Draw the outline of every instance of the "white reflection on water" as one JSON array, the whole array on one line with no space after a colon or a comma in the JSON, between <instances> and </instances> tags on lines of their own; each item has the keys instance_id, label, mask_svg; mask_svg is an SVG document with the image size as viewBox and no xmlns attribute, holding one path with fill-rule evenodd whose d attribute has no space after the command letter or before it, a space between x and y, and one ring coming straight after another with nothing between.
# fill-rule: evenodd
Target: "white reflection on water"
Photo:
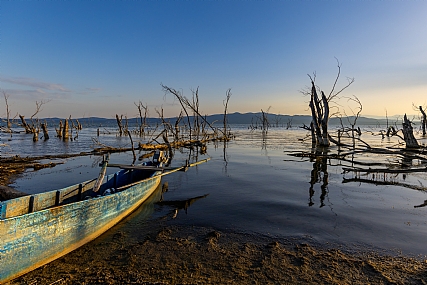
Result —
<instances>
[{"instance_id":1,"label":"white reflection on water","mask_svg":"<svg viewBox=\"0 0 427 285\"><path fill-rule=\"evenodd\" d=\"M396 186L361 183L342 183L344 177L351 178L351 174L342 174L342 166L339 162L330 160L321 165L309 160L290 156L284 151L310 151L310 140L303 142L297 140L306 136L306 130L270 128L266 140L262 138L261 131L251 132L245 128L234 128L236 139L227 143L224 152L224 143L208 145L209 162L192 169L185 173L179 172L164 178L169 184L169 192L164 195L165 200L182 200L206 194L210 195L194 203L187 212L179 211L174 223L213 227L222 230L235 230L282 237L309 236L321 243L327 242L369 246L390 250L401 250L405 253L426 255L425 239L427 232L427 207L413 208L427 200L427 192ZM13 185L20 190L34 193L67 186L94 177L98 172L97 157L82 157L67 160L64 165L29 173ZM58 141L38 142L35 147L30 138L10 141L10 154L20 151L33 155L64 151L71 153L90 150L92 130L87 129L87 134L81 133L77 142L70 142L64 145L62 151ZM397 145L398 139L383 140L378 136L365 134L361 137L372 146L381 147ZM127 146L129 140L110 135L99 138L104 144ZM405 176L405 183L427 185L425 172ZM397 157L372 155L358 156L359 161L394 161ZM112 154L111 161L127 163L132 162L132 154ZM176 151L174 165L180 165L187 159L187 154ZM319 177L313 178L313 168L322 167ZM158 211L170 212L170 207L157 205ZM200 155L199 160L207 157ZM396 176L392 179L404 179Z\"/></svg>"}]
</instances>

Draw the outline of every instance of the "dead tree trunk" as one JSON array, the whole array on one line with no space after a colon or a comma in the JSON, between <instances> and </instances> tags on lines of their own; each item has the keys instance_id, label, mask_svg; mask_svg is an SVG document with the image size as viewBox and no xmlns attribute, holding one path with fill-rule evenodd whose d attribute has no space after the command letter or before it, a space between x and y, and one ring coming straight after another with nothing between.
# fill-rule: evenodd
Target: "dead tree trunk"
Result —
<instances>
[{"instance_id":1,"label":"dead tree trunk","mask_svg":"<svg viewBox=\"0 0 427 285\"><path fill-rule=\"evenodd\" d=\"M80 122L76 119L77 128L78 130L82 130L82 126Z\"/></svg>"},{"instance_id":2,"label":"dead tree trunk","mask_svg":"<svg viewBox=\"0 0 427 285\"><path fill-rule=\"evenodd\" d=\"M12 125L10 121L10 113L8 101L9 95L4 91L2 91L2 92L4 96L6 106L7 126L7 131L10 132L11 132L11 129Z\"/></svg>"},{"instance_id":3,"label":"dead tree trunk","mask_svg":"<svg viewBox=\"0 0 427 285\"><path fill-rule=\"evenodd\" d=\"M62 137L64 141L69 139L69 124L67 119L66 118L64 124L63 128Z\"/></svg>"},{"instance_id":4,"label":"dead tree trunk","mask_svg":"<svg viewBox=\"0 0 427 285\"><path fill-rule=\"evenodd\" d=\"M19 115L19 116L21 120L22 125L24 128L26 133L29 134L33 133L33 132L30 126L27 124L23 115Z\"/></svg>"},{"instance_id":5,"label":"dead tree trunk","mask_svg":"<svg viewBox=\"0 0 427 285\"><path fill-rule=\"evenodd\" d=\"M59 123L59 129L57 129L55 128L57 135L57 137L62 138L63 126L62 119Z\"/></svg>"},{"instance_id":6,"label":"dead tree trunk","mask_svg":"<svg viewBox=\"0 0 427 285\"><path fill-rule=\"evenodd\" d=\"M231 89L228 89L226 93L226 98L224 102L224 117L223 121L224 129L225 138L228 138L227 133L227 115L228 103L231 96Z\"/></svg>"},{"instance_id":7,"label":"dead tree trunk","mask_svg":"<svg viewBox=\"0 0 427 285\"><path fill-rule=\"evenodd\" d=\"M312 135L315 135L315 138L311 140L316 141L316 146L328 146L330 145L328 133L329 108L328 100L322 90L322 97L320 100L318 97L315 85L313 80L312 82L311 99L309 105L311 110L312 116L312 128L314 128Z\"/></svg>"},{"instance_id":8,"label":"dead tree trunk","mask_svg":"<svg viewBox=\"0 0 427 285\"><path fill-rule=\"evenodd\" d=\"M402 124L403 128L402 131L404 136L404 140L406 144L406 148L419 148L419 147L418 143L413 134L413 128L410 121L407 118L406 113L404 116L404 120Z\"/></svg>"},{"instance_id":9,"label":"dead tree trunk","mask_svg":"<svg viewBox=\"0 0 427 285\"><path fill-rule=\"evenodd\" d=\"M139 130L138 132L140 136L143 136L144 132L144 129L146 126L147 110L148 106L144 106L140 100L138 104L134 103L137 106L139 114L140 121ZM144 117L143 117L142 113L142 109L144 109Z\"/></svg>"},{"instance_id":10,"label":"dead tree trunk","mask_svg":"<svg viewBox=\"0 0 427 285\"><path fill-rule=\"evenodd\" d=\"M47 130L47 125L46 123L42 123L41 126L42 130L44 135L43 134L44 140L48 140L49 139L48 128Z\"/></svg>"},{"instance_id":11,"label":"dead tree trunk","mask_svg":"<svg viewBox=\"0 0 427 285\"><path fill-rule=\"evenodd\" d=\"M175 127L174 137L175 135L175 140L178 141L179 139L179 135L180 131L179 124L182 119L182 111L181 111L175 123L174 129Z\"/></svg>"},{"instance_id":12,"label":"dead tree trunk","mask_svg":"<svg viewBox=\"0 0 427 285\"><path fill-rule=\"evenodd\" d=\"M34 142L38 141L39 137L39 133L40 131L39 127L35 127L32 129L33 135L33 140Z\"/></svg>"},{"instance_id":13,"label":"dead tree trunk","mask_svg":"<svg viewBox=\"0 0 427 285\"><path fill-rule=\"evenodd\" d=\"M119 135L122 136L123 134L122 118L123 117L119 118L118 114L116 114L116 120L118 125L119 131Z\"/></svg>"},{"instance_id":14,"label":"dead tree trunk","mask_svg":"<svg viewBox=\"0 0 427 285\"><path fill-rule=\"evenodd\" d=\"M422 114L422 121L421 119L422 128L423 136L427 135L426 134L426 129L427 121L426 114L422 107L423 106L419 106L419 109Z\"/></svg>"}]
</instances>

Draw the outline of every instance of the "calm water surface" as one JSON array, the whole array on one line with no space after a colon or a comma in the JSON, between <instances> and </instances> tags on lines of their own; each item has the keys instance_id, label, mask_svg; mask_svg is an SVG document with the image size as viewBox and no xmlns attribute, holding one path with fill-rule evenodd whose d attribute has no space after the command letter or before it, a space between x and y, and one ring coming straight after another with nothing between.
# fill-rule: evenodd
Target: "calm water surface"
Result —
<instances>
[{"instance_id":1,"label":"calm water surface","mask_svg":"<svg viewBox=\"0 0 427 285\"><path fill-rule=\"evenodd\" d=\"M343 174L342 163L332 160L314 162L308 159L290 156L288 151L310 151L310 141L301 142L308 132L300 129L270 129L267 137L263 140L260 130L252 132L243 127L236 127L233 131L237 138L229 143L209 144L207 155L197 155L200 160L210 156L210 161L184 172L180 172L164 177L163 181L169 183L169 191L164 194L164 201L184 200L203 195L210 194L194 202L187 210L180 209L172 223L202 226L281 237L309 238L323 244L343 244L349 248L367 247L413 255L427 255L425 244L427 233L427 207L413 208L427 200L427 192L396 186L361 183L342 183L344 178L353 178L351 173ZM37 193L62 187L95 177L99 171L99 157L93 156L61 160L65 164L35 172L29 171L12 186L24 192ZM96 137L96 129L87 129L80 133L77 140L64 143L53 137L46 142L33 143L30 137L22 135L14 135L10 141L3 133L1 141L9 146L2 147L2 155L36 155L65 152L70 153L89 151L94 144L92 137ZM377 178L421 186L427 185L427 176L424 172L405 176L397 175ZM129 147L129 139L103 134L98 140L107 145ZM394 146L398 141L388 141L364 132L362 138L372 146ZM169 215L176 210L173 206L156 205L152 208L154 216ZM393 161L399 158L374 155L358 155L358 161ZM110 161L116 163L132 163L132 153L112 154ZM188 157L188 152L176 151L173 166L181 165ZM313 180L313 170L319 169L323 162L323 168ZM111 174L116 169L107 169Z\"/></svg>"}]
</instances>

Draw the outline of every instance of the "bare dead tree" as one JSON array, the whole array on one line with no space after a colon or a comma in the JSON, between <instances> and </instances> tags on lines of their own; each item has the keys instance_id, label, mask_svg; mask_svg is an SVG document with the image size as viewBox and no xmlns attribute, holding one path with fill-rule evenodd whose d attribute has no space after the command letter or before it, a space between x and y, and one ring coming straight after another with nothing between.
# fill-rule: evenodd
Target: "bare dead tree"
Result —
<instances>
[{"instance_id":1,"label":"bare dead tree","mask_svg":"<svg viewBox=\"0 0 427 285\"><path fill-rule=\"evenodd\" d=\"M125 121L124 132L125 136L128 132L129 134L129 129L128 120L127 116L125 116Z\"/></svg>"},{"instance_id":2,"label":"bare dead tree","mask_svg":"<svg viewBox=\"0 0 427 285\"><path fill-rule=\"evenodd\" d=\"M175 140L178 141L179 139L179 132L180 134L179 124L182 119L182 111L181 111L177 119L176 119L174 127L175 129L174 136L175 134Z\"/></svg>"},{"instance_id":3,"label":"bare dead tree","mask_svg":"<svg viewBox=\"0 0 427 285\"><path fill-rule=\"evenodd\" d=\"M227 112L229 100L232 94L231 93L231 88L229 88L226 92L226 98L223 102L224 106L224 117L223 122L224 130L224 134L225 134L229 133L227 131Z\"/></svg>"},{"instance_id":4,"label":"bare dead tree","mask_svg":"<svg viewBox=\"0 0 427 285\"><path fill-rule=\"evenodd\" d=\"M287 123L286 124L286 129L292 128L292 122L293 118L289 118Z\"/></svg>"},{"instance_id":5,"label":"bare dead tree","mask_svg":"<svg viewBox=\"0 0 427 285\"><path fill-rule=\"evenodd\" d=\"M45 141L49 139L49 136L47 126L47 122L43 122L45 123L41 123L41 127L43 132L43 137Z\"/></svg>"},{"instance_id":6,"label":"bare dead tree","mask_svg":"<svg viewBox=\"0 0 427 285\"><path fill-rule=\"evenodd\" d=\"M64 123L62 130L62 139L65 141L69 139L69 123L67 119L66 120L65 118Z\"/></svg>"},{"instance_id":7,"label":"bare dead tree","mask_svg":"<svg viewBox=\"0 0 427 285\"><path fill-rule=\"evenodd\" d=\"M59 127L57 130L55 127L55 130L57 134L57 135L58 138L62 138L63 126L62 120L60 120L59 123Z\"/></svg>"},{"instance_id":8,"label":"bare dead tree","mask_svg":"<svg viewBox=\"0 0 427 285\"><path fill-rule=\"evenodd\" d=\"M413 129L411 121L408 120L406 114L404 115L404 119L402 123L403 128L402 131L404 136L404 140L406 144L406 148L419 148L419 147L418 143L413 134Z\"/></svg>"},{"instance_id":9,"label":"bare dead tree","mask_svg":"<svg viewBox=\"0 0 427 285\"><path fill-rule=\"evenodd\" d=\"M123 128L122 121L123 115L121 115L120 119L117 113L116 115L116 120L118 125L119 131L119 135L122 136L123 134Z\"/></svg>"},{"instance_id":10,"label":"bare dead tree","mask_svg":"<svg viewBox=\"0 0 427 285\"><path fill-rule=\"evenodd\" d=\"M185 105L183 101L183 95L178 91L165 85L161 84L162 87L164 91L169 93L175 96L179 102L181 106L183 111L185 112L187 119L189 130L189 136L191 140L192 135L192 131L191 124L188 112Z\"/></svg>"},{"instance_id":11,"label":"bare dead tree","mask_svg":"<svg viewBox=\"0 0 427 285\"><path fill-rule=\"evenodd\" d=\"M422 107L423 106L419 106L419 109L422 114L422 121L421 119L422 128L423 136L427 135L426 134L426 130L427 120L426 114Z\"/></svg>"},{"instance_id":12,"label":"bare dead tree","mask_svg":"<svg viewBox=\"0 0 427 285\"><path fill-rule=\"evenodd\" d=\"M311 97L309 105L311 110L312 116L312 122L311 127L314 128L315 140L312 141L316 141L316 145L321 146L329 146L330 144L328 134L329 107L329 103L323 91L321 93L321 99L318 97L315 85L313 80L311 80L312 86Z\"/></svg>"},{"instance_id":13,"label":"bare dead tree","mask_svg":"<svg viewBox=\"0 0 427 285\"><path fill-rule=\"evenodd\" d=\"M427 118L424 107L423 109L423 106L419 106L417 107L413 102L412 106L415 111L420 111L421 113L421 121L422 135L425 136L426 134Z\"/></svg>"},{"instance_id":14,"label":"bare dead tree","mask_svg":"<svg viewBox=\"0 0 427 285\"><path fill-rule=\"evenodd\" d=\"M7 123L6 121L7 127L7 131L10 132L11 132L11 129L12 125L10 121L10 111L8 102L9 94L7 94L3 89L2 92L4 97L6 108L6 117Z\"/></svg>"},{"instance_id":15,"label":"bare dead tree","mask_svg":"<svg viewBox=\"0 0 427 285\"><path fill-rule=\"evenodd\" d=\"M280 114L276 114L273 119L273 126L278 127L279 127L279 125L281 121L281 116Z\"/></svg>"},{"instance_id":16,"label":"bare dead tree","mask_svg":"<svg viewBox=\"0 0 427 285\"><path fill-rule=\"evenodd\" d=\"M347 102L351 101L357 104L357 108L356 106L357 111L355 113L354 109L350 108L351 111L353 116L353 120L351 121L345 110L343 112L350 126L350 128L345 128L340 117L341 127L341 129L338 136L339 142L340 140L340 135L344 133L346 133L350 136L352 140L352 145L354 149L355 145L355 139L356 141L355 133L355 131L359 137L361 134L361 132L360 128L355 128L357 120L359 117L363 109L363 106L361 102L358 98L358 97L353 95L353 96L348 98ZM351 135L348 134L351 133Z\"/></svg>"},{"instance_id":17,"label":"bare dead tree","mask_svg":"<svg viewBox=\"0 0 427 285\"><path fill-rule=\"evenodd\" d=\"M141 136L143 135L145 131L147 115L148 111L148 106L144 106L142 102L140 101L139 100L138 104L134 102L137 108L138 109L140 122L138 130L139 135ZM143 112L144 110L144 115L142 114Z\"/></svg>"},{"instance_id":18,"label":"bare dead tree","mask_svg":"<svg viewBox=\"0 0 427 285\"><path fill-rule=\"evenodd\" d=\"M33 141L38 141L38 135L40 131L40 124L38 120L33 118L42 110L42 106L50 101L50 100L45 101L41 100L42 101L37 101L35 102L36 106L36 109L33 115L31 115L30 119L31 121L31 125L28 124L25 119L23 115L19 115L22 124L27 134L32 133L33 135Z\"/></svg>"},{"instance_id":19,"label":"bare dead tree","mask_svg":"<svg viewBox=\"0 0 427 285\"><path fill-rule=\"evenodd\" d=\"M162 122L164 129L162 132L162 133L166 133L167 136L167 133L169 130L178 141L178 134L179 128L175 127L172 127L172 126L169 122L164 119L164 111L162 107L160 110L156 109L155 110ZM176 125L180 123L177 120ZM160 136L159 134L156 138ZM181 113L180 114L181 116Z\"/></svg>"},{"instance_id":20,"label":"bare dead tree","mask_svg":"<svg viewBox=\"0 0 427 285\"><path fill-rule=\"evenodd\" d=\"M312 135L312 141L318 146L324 147L330 145L328 130L328 123L329 119L333 114L330 113L330 103L337 99L339 94L343 92L346 89L354 82L354 78L347 78L347 83L344 87L337 91L335 91L341 72L341 65L337 59L338 72L330 93L327 97L322 90L320 91L321 95L319 98L318 94L317 89L315 85L315 79L316 75L312 76L308 75L311 81L311 88L310 92L302 92L306 95L310 95L310 100L309 105L311 112L312 118L311 129ZM339 113L335 113L336 116Z\"/></svg>"},{"instance_id":21,"label":"bare dead tree","mask_svg":"<svg viewBox=\"0 0 427 285\"><path fill-rule=\"evenodd\" d=\"M270 126L270 124L268 118L268 113L271 107L270 105L266 112L264 112L261 108L261 112L262 116L260 120L261 120L262 127L262 131L266 133L267 133Z\"/></svg>"},{"instance_id":22,"label":"bare dead tree","mask_svg":"<svg viewBox=\"0 0 427 285\"><path fill-rule=\"evenodd\" d=\"M191 124L187 110L187 108L189 109L202 119L215 133L217 131L216 130L200 113L197 106L195 106L191 103L189 99L184 96L179 92L172 88L170 88L164 85L162 85L163 89L167 92L171 93L172 94L177 98L187 116L187 120L189 125L190 131L190 140L191 138ZM226 137L226 135L222 130L218 130L222 133L223 133L223 137Z\"/></svg>"},{"instance_id":23,"label":"bare dead tree","mask_svg":"<svg viewBox=\"0 0 427 285\"><path fill-rule=\"evenodd\" d=\"M191 90L192 92L192 104L191 104L193 112L193 128L198 140L200 133L200 129L199 116L197 115L199 112L199 98L198 93L199 87L197 87L196 90ZM187 100L189 104L191 102Z\"/></svg>"},{"instance_id":24,"label":"bare dead tree","mask_svg":"<svg viewBox=\"0 0 427 285\"><path fill-rule=\"evenodd\" d=\"M81 130L81 126L77 119L76 118L76 122L75 124L73 120L72 119L70 114L69 120L71 123L71 136L73 140L77 139L79 134L79 130ZM74 137L73 134L73 128L76 132L76 134Z\"/></svg>"},{"instance_id":25,"label":"bare dead tree","mask_svg":"<svg viewBox=\"0 0 427 285\"><path fill-rule=\"evenodd\" d=\"M31 129L30 125L28 125L26 121L24 116L19 114L19 115L21 122L22 125L25 130L25 131L27 134L32 133L32 129Z\"/></svg>"},{"instance_id":26,"label":"bare dead tree","mask_svg":"<svg viewBox=\"0 0 427 285\"><path fill-rule=\"evenodd\" d=\"M49 101L45 101L41 100L40 102L38 101L35 102L36 106L36 109L34 113L30 118L31 121L33 121L33 118L42 110L42 106L50 101L49 99Z\"/></svg>"},{"instance_id":27,"label":"bare dead tree","mask_svg":"<svg viewBox=\"0 0 427 285\"><path fill-rule=\"evenodd\" d=\"M189 101L186 97L183 97L182 99L185 105L187 106L196 113L196 115L200 117L212 130L212 131L216 132L217 129L216 129L207 121L205 117L200 114ZM218 130L223 134L223 137L226 137L226 135L222 130Z\"/></svg>"},{"instance_id":28,"label":"bare dead tree","mask_svg":"<svg viewBox=\"0 0 427 285\"><path fill-rule=\"evenodd\" d=\"M77 130L82 130L82 125L78 120L77 118L76 121L76 126Z\"/></svg>"}]
</instances>

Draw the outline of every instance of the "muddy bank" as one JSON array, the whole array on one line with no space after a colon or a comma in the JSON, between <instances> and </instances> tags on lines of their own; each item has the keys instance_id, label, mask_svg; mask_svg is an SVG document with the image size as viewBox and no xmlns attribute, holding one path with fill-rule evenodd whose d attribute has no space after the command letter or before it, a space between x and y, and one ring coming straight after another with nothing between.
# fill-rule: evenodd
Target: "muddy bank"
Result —
<instances>
[{"instance_id":1,"label":"muddy bank","mask_svg":"<svg viewBox=\"0 0 427 285\"><path fill-rule=\"evenodd\" d=\"M370 252L359 252L350 254L336 249L327 249L293 240L279 239L239 233L223 232L207 228L170 225L160 222L142 229L145 233L141 233L139 240L131 240L126 232L121 230L108 234L57 260L9 283L10 284L426 284L427 276L426 261L405 257L384 256Z\"/></svg>"},{"instance_id":2,"label":"muddy bank","mask_svg":"<svg viewBox=\"0 0 427 285\"><path fill-rule=\"evenodd\" d=\"M50 168L62 163L64 162L55 162L51 161L46 163L40 163L41 159L51 158L49 157L25 157L13 156L15 157L0 158L0 201L11 199L27 195L27 194L16 190L8 186L11 184L24 173L27 169L31 169L35 171L45 168Z\"/></svg>"}]
</instances>

